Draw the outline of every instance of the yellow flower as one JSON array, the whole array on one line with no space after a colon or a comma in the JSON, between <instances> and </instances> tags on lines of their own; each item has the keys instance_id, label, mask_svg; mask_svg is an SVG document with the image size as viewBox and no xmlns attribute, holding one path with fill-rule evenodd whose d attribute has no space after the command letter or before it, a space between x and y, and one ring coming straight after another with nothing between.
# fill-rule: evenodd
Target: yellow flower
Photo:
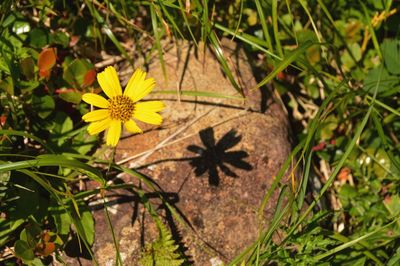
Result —
<instances>
[{"instance_id":1,"label":"yellow flower","mask_svg":"<svg viewBox=\"0 0 400 266\"><path fill-rule=\"evenodd\" d=\"M121 87L117 73L113 66L109 66L102 72L97 75L97 79L102 89L109 99L108 100L101 96L93 93L86 93L82 96L82 100L101 109L87 113L81 118L86 122L91 122L87 129L90 135L96 134L108 129L106 140L107 145L115 147L120 139L122 123L128 131L134 133L142 133L142 131L133 120L133 118L149 124L158 125L162 124L162 116L156 112L163 110L164 104L160 101L155 101L137 102L151 92L155 86L155 82L153 78L145 79L147 73L139 69L136 70L130 79L123 93Z\"/></svg>"}]
</instances>

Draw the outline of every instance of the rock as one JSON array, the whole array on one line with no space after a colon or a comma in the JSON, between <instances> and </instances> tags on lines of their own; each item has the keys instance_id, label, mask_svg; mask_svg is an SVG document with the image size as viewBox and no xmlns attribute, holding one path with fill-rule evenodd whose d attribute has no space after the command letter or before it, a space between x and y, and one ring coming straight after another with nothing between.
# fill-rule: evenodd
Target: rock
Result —
<instances>
[{"instance_id":1,"label":"rock","mask_svg":"<svg viewBox=\"0 0 400 266\"><path fill-rule=\"evenodd\" d=\"M116 161L126 161L125 165L134 168L154 181L160 188L163 196L184 218L180 221L157 199L158 195L136 177L125 175L115 181L135 184L148 191L146 195L157 208L164 222L178 239L181 248L195 265L219 265L232 259L257 239L260 227L272 217L275 198L268 205L262 221L257 218L257 212L263 197L290 151L287 119L280 106L258 90L250 91L256 82L243 50L232 43L225 43L225 53L240 85L243 86L247 101L200 96L196 97L183 95L154 93L146 99L162 99L167 106L163 113L164 123L160 128L148 127L144 134L126 137L121 140L116 150ZM208 50L184 43L166 49L164 57L168 80L165 81L160 62L156 59L149 65L148 76L156 78L156 90L206 91L229 95L238 95L222 71L214 55ZM119 203L114 214L110 214L122 257L125 265L136 265L143 245L157 238L157 229L154 223L132 190L119 190L110 194L119 194ZM102 211L96 213L96 257L101 265L112 265L115 261L115 250L112 252L112 238ZM132 160L128 160L131 156L140 155Z\"/></svg>"}]
</instances>

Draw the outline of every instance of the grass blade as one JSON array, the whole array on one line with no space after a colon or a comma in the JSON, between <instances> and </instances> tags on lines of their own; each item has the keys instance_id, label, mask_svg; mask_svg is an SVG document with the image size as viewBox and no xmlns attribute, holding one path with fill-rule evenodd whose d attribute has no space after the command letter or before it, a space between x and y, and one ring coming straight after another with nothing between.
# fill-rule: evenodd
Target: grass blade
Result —
<instances>
[{"instance_id":1,"label":"grass blade","mask_svg":"<svg viewBox=\"0 0 400 266\"><path fill-rule=\"evenodd\" d=\"M242 100L245 99L241 96L231 95L227 95L220 93L204 91L180 91L180 95L188 96L201 97L219 98L230 99L238 100ZM159 91L154 91L151 93L156 94L169 94L176 95L176 90L161 90Z\"/></svg>"},{"instance_id":2,"label":"grass blade","mask_svg":"<svg viewBox=\"0 0 400 266\"><path fill-rule=\"evenodd\" d=\"M229 67L226 59L224 55L223 50L216 35L214 31L212 31L209 36L209 39L211 43L211 46L217 58L221 65L224 72L227 76L229 80L238 93L244 97L243 91L237 83Z\"/></svg>"},{"instance_id":3,"label":"grass blade","mask_svg":"<svg viewBox=\"0 0 400 266\"><path fill-rule=\"evenodd\" d=\"M239 18L237 24L237 25L234 32L235 34L233 35L231 40L233 41L235 37L239 30L239 29L242 19L243 14L244 0L240 0L240 5Z\"/></svg>"},{"instance_id":4,"label":"grass blade","mask_svg":"<svg viewBox=\"0 0 400 266\"><path fill-rule=\"evenodd\" d=\"M264 38L267 44L268 49L272 52L273 52L273 48L272 44L271 39L264 14L264 11L262 10L262 6L259 0L255 0L256 7L257 9L258 15L260 19L263 32Z\"/></svg>"},{"instance_id":5,"label":"grass blade","mask_svg":"<svg viewBox=\"0 0 400 266\"><path fill-rule=\"evenodd\" d=\"M293 51L286 56L273 70L270 74L257 84L252 90L259 88L269 82L279 73L285 69L293 62L311 46L314 44L310 41L307 41L304 43L294 51Z\"/></svg>"},{"instance_id":6,"label":"grass blade","mask_svg":"<svg viewBox=\"0 0 400 266\"><path fill-rule=\"evenodd\" d=\"M375 33L375 31L371 23L371 20L366 7L364 3L360 1L359 2L363 10L365 17L367 20L369 32L370 32L374 47L380 59L382 59L383 58L382 54L377 37Z\"/></svg>"},{"instance_id":7,"label":"grass blade","mask_svg":"<svg viewBox=\"0 0 400 266\"><path fill-rule=\"evenodd\" d=\"M67 207L64 203L62 199L57 195L57 191L39 176L31 171L30 171L26 169L20 169L18 171L30 177L38 183L52 195L57 202L66 212L70 218L74 225L76 231L83 242L93 261L95 265L99 265L90 247L89 241L87 240L84 227L79 219L68 210L71 209ZM79 213L76 214L79 216Z\"/></svg>"},{"instance_id":8,"label":"grass blade","mask_svg":"<svg viewBox=\"0 0 400 266\"><path fill-rule=\"evenodd\" d=\"M378 228L371 232L359 237L332 249L322 254L318 255L313 258L316 260L321 260L338 252L345 249L357 244L362 241L385 229L389 227L395 223L400 219L400 217L396 217L390 222L383 226Z\"/></svg>"},{"instance_id":9,"label":"grass blade","mask_svg":"<svg viewBox=\"0 0 400 266\"><path fill-rule=\"evenodd\" d=\"M268 48L268 44L267 44L263 41L251 35L244 33L240 33L238 34L231 30L218 23L213 24L217 29L221 30L226 33L233 36L238 39L252 46L265 53L273 58L278 60L282 60L282 58L268 50L265 48Z\"/></svg>"},{"instance_id":10,"label":"grass blade","mask_svg":"<svg viewBox=\"0 0 400 266\"><path fill-rule=\"evenodd\" d=\"M184 24L188 30L189 33L192 39L195 44L196 47L198 47L198 43L195 36L194 35L187 17L185 13L185 9L182 5L181 1L178 1L180 9L179 7L179 9L183 18L185 23Z\"/></svg>"},{"instance_id":11,"label":"grass blade","mask_svg":"<svg viewBox=\"0 0 400 266\"><path fill-rule=\"evenodd\" d=\"M279 36L278 23L278 0L272 0L272 17L273 31L275 40L276 50L277 50L280 57L283 57L283 52Z\"/></svg>"},{"instance_id":12,"label":"grass blade","mask_svg":"<svg viewBox=\"0 0 400 266\"><path fill-rule=\"evenodd\" d=\"M161 37L159 33L158 23L157 20L157 16L155 10L154 4L151 4L150 7L150 12L153 30L153 31L155 38L155 42L158 52L160 62L162 70L164 77L165 80L167 80L167 74L166 70L165 65L161 43Z\"/></svg>"},{"instance_id":13,"label":"grass blade","mask_svg":"<svg viewBox=\"0 0 400 266\"><path fill-rule=\"evenodd\" d=\"M375 90L372 102L369 107L367 112L363 118L346 150L331 174L325 184L321 189L319 194L310 205L303 215L300 218L292 227L285 238L281 243L285 243L288 239L294 232L297 228L309 214L315 206L316 204L325 193L331 185L348 157L356 144L364 129L369 119L371 113L373 109L374 101L376 97L379 86L381 74L383 72L381 71ZM383 65L381 69L383 69Z\"/></svg>"},{"instance_id":14,"label":"grass blade","mask_svg":"<svg viewBox=\"0 0 400 266\"><path fill-rule=\"evenodd\" d=\"M320 43L322 43L322 39L319 32L311 15L307 7L307 2L304 2L304 0L299 0L300 5L304 8L303 9L307 15L310 21L314 31L316 35L319 42Z\"/></svg>"},{"instance_id":15,"label":"grass blade","mask_svg":"<svg viewBox=\"0 0 400 266\"><path fill-rule=\"evenodd\" d=\"M296 204L293 209L292 216L292 221L296 221L301 210L303 206L304 201L307 188L308 182L310 178L310 171L312 159L313 152L311 151L308 156L307 158L303 176L299 187L299 190L296 196Z\"/></svg>"},{"instance_id":16,"label":"grass blade","mask_svg":"<svg viewBox=\"0 0 400 266\"><path fill-rule=\"evenodd\" d=\"M65 167L73 169L80 169L84 172L90 177L101 184L106 183L102 176L102 174L99 170L79 161L60 155L43 155L36 157L36 159L14 162L0 165L0 172L4 171L8 171L40 167L43 166L54 166Z\"/></svg>"},{"instance_id":17,"label":"grass blade","mask_svg":"<svg viewBox=\"0 0 400 266\"><path fill-rule=\"evenodd\" d=\"M37 142L41 144L46 150L52 153L54 153L50 146L49 146L41 139L33 135L22 131L10 130L6 130L0 129L0 135L10 135L19 136L27 138L32 139Z\"/></svg>"}]
</instances>

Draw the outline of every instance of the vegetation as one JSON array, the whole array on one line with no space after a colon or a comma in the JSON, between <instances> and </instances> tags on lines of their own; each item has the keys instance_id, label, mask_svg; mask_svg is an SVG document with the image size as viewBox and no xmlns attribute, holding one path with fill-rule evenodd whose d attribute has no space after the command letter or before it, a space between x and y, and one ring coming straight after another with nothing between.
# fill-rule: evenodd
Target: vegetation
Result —
<instances>
[{"instance_id":1,"label":"vegetation","mask_svg":"<svg viewBox=\"0 0 400 266\"><path fill-rule=\"evenodd\" d=\"M301 0L296 1L258 0L213 1L203 0L128 1L120 0L94 1L83 0L65 1L30 0L22 1L4 0L0 5L0 138L0 263L6 265L22 264L33 265L46 265L55 260L63 262L62 254L69 242L76 241L90 253L94 238L94 220L85 200L92 195L99 195L105 201L103 192L123 187L133 189L158 225L160 238L145 248L141 261L143 265L176 265L187 263L140 187L132 185L109 185L104 169L128 174L140 180L157 192L152 182L135 171L92 156L101 141L98 137L87 134L87 127L81 117L90 110L81 100L83 93L100 92L95 75L103 69L102 60L111 58L110 64L123 60L130 62L136 57L142 57L145 64L155 52L163 66L162 40L186 39L198 45L202 42L214 50L222 69L240 97L243 92L222 53L219 40L228 37L243 45L253 67L268 75L259 77L258 89L275 91L287 106L294 130L297 145L268 190L260 208L260 214L276 190L280 195L272 221L261 232L259 238L232 261L231 265L305 264L334 265L398 265L400 260L400 182L400 136L400 51L398 3L390 0L345 1ZM288 186L280 182L286 173L290 174L292 165L301 177ZM100 189L80 190L79 183L88 178L99 185ZM116 243L116 264L122 264ZM278 232L282 239L276 242L272 237Z\"/></svg>"}]
</instances>

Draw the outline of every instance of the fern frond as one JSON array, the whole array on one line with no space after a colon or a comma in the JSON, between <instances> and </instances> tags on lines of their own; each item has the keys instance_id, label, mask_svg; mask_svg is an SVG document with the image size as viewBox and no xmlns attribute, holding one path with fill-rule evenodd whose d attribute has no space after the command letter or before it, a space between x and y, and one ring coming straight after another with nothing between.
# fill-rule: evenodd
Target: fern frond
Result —
<instances>
[{"instance_id":1,"label":"fern frond","mask_svg":"<svg viewBox=\"0 0 400 266\"><path fill-rule=\"evenodd\" d=\"M138 263L143 266L179 266L183 265L185 261L177 251L179 247L172 238L172 236L170 232L162 222L157 219L155 221L157 225L159 232L159 236L157 240L151 243L146 244L144 249L141 254L141 258Z\"/></svg>"}]
</instances>

